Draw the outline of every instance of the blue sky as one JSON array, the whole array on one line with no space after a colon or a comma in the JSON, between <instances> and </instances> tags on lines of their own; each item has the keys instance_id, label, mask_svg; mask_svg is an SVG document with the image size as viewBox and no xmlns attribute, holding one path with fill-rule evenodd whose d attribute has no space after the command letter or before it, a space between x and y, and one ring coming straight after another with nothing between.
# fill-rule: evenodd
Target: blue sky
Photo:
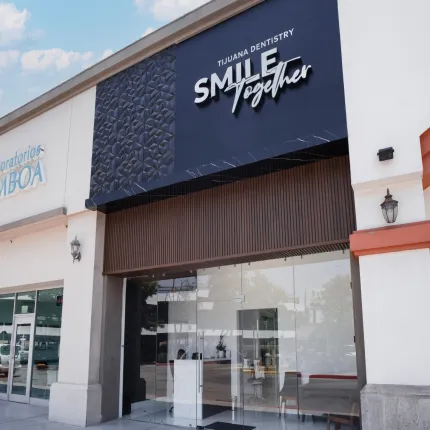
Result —
<instances>
[{"instance_id":1,"label":"blue sky","mask_svg":"<svg viewBox=\"0 0 430 430\"><path fill-rule=\"evenodd\" d=\"M3 116L113 53L132 43L152 31L208 1L202 0L0 0L0 117Z\"/></svg>"}]
</instances>

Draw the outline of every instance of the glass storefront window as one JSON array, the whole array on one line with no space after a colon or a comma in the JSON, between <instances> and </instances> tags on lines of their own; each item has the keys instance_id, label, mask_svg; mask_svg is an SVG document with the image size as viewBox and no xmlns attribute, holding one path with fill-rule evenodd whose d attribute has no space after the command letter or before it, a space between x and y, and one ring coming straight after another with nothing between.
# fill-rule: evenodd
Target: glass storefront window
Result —
<instances>
[{"instance_id":1,"label":"glass storefront window","mask_svg":"<svg viewBox=\"0 0 430 430\"><path fill-rule=\"evenodd\" d=\"M271 260L198 270L197 277L187 284L182 278L153 282L141 315L133 322L137 291L143 288L128 282L126 313L126 333L135 332L136 339L127 340L128 345L140 345L140 363L146 362L138 371L139 358L125 362L125 372L135 367L147 391L131 402L136 406L129 409L132 419L137 420L216 429L234 425L242 428L261 427L267 430L302 429L326 429L332 424L338 427L341 423L353 428L359 427L359 391L355 349L349 253L340 251L292 258ZM137 322L146 319L152 321L145 332ZM128 390L137 383L124 375ZM139 354L126 345L125 356ZM149 346L151 357L142 356ZM155 380L155 394L152 388Z\"/></svg>"},{"instance_id":2,"label":"glass storefront window","mask_svg":"<svg viewBox=\"0 0 430 430\"><path fill-rule=\"evenodd\" d=\"M301 376L301 383L299 403L303 418L339 423L342 419L352 427L358 425L359 413L359 391L354 336L353 311L349 253L339 253L318 254L294 259L294 274L295 294L297 298L296 315L297 357L298 371Z\"/></svg>"},{"instance_id":3,"label":"glass storefront window","mask_svg":"<svg viewBox=\"0 0 430 430\"><path fill-rule=\"evenodd\" d=\"M45 400L49 399L51 385L57 381L59 362L59 351L61 332L63 293L63 288L52 289L11 294L0 294L0 395L4 398L11 396L17 396L23 399L29 395L34 398ZM10 368L13 361L13 379L9 378ZM9 393L8 391L8 377L11 381ZM15 334L16 344L11 344ZM11 351L15 351L15 355L11 357Z\"/></svg>"},{"instance_id":4,"label":"glass storefront window","mask_svg":"<svg viewBox=\"0 0 430 430\"><path fill-rule=\"evenodd\" d=\"M31 292L19 293L16 295L16 299L15 314L30 314L34 313L35 308L35 304L36 292Z\"/></svg>"},{"instance_id":5,"label":"glass storefront window","mask_svg":"<svg viewBox=\"0 0 430 430\"><path fill-rule=\"evenodd\" d=\"M7 386L9 366L10 343L11 341L12 329L14 302L15 294L0 295L0 394L5 394L7 391Z\"/></svg>"},{"instance_id":6,"label":"glass storefront window","mask_svg":"<svg viewBox=\"0 0 430 430\"><path fill-rule=\"evenodd\" d=\"M49 399L51 385L57 381L59 362L59 352L61 333L62 311L62 302L63 288L39 291L37 295L37 301L33 357L33 366L32 383L30 396L34 398L45 399Z\"/></svg>"}]
</instances>

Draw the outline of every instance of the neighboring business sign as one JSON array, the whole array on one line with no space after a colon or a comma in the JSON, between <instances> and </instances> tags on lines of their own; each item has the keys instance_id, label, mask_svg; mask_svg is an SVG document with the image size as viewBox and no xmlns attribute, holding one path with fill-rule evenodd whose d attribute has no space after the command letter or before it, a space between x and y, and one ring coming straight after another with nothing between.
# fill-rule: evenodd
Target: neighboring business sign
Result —
<instances>
[{"instance_id":1,"label":"neighboring business sign","mask_svg":"<svg viewBox=\"0 0 430 430\"><path fill-rule=\"evenodd\" d=\"M28 146L27 150L16 151L14 155L6 159L0 159L0 199L2 199L13 196L22 191L26 191L46 182L46 178L42 159L44 155L44 147L40 145L36 146Z\"/></svg>"}]
</instances>

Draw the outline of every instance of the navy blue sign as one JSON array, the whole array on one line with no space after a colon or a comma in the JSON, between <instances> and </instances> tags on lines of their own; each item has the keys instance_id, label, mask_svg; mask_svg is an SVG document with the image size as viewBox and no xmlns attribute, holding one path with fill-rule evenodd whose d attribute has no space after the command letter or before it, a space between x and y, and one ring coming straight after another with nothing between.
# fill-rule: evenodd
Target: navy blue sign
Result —
<instances>
[{"instance_id":1,"label":"navy blue sign","mask_svg":"<svg viewBox=\"0 0 430 430\"><path fill-rule=\"evenodd\" d=\"M214 164L224 169L346 137L346 123L337 4L337 0L268 0L262 4L222 24L179 45L177 49L176 114L176 143L175 166L181 169L185 167L196 175L213 172Z\"/></svg>"},{"instance_id":2,"label":"navy blue sign","mask_svg":"<svg viewBox=\"0 0 430 430\"><path fill-rule=\"evenodd\" d=\"M155 55L99 84L97 90L90 198L86 207L93 207L192 179L347 137L337 0L267 0L261 4L194 37Z\"/></svg>"}]
</instances>

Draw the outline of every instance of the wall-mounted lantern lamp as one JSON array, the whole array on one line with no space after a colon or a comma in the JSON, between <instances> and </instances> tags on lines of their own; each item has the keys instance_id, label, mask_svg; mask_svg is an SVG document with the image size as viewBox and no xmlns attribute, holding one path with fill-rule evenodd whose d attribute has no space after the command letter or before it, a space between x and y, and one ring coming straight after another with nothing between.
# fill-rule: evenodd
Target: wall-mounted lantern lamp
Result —
<instances>
[{"instance_id":1,"label":"wall-mounted lantern lamp","mask_svg":"<svg viewBox=\"0 0 430 430\"><path fill-rule=\"evenodd\" d=\"M73 258L73 264L76 260L79 261L81 260L80 245L81 247L79 240L78 242L77 236L70 242L71 250L71 254Z\"/></svg>"},{"instance_id":2,"label":"wall-mounted lantern lamp","mask_svg":"<svg viewBox=\"0 0 430 430\"><path fill-rule=\"evenodd\" d=\"M395 222L397 218L398 212L398 201L394 200L391 195L389 189L387 189L387 194L384 201L381 205L382 212L385 220L387 223L391 224Z\"/></svg>"}]
</instances>

